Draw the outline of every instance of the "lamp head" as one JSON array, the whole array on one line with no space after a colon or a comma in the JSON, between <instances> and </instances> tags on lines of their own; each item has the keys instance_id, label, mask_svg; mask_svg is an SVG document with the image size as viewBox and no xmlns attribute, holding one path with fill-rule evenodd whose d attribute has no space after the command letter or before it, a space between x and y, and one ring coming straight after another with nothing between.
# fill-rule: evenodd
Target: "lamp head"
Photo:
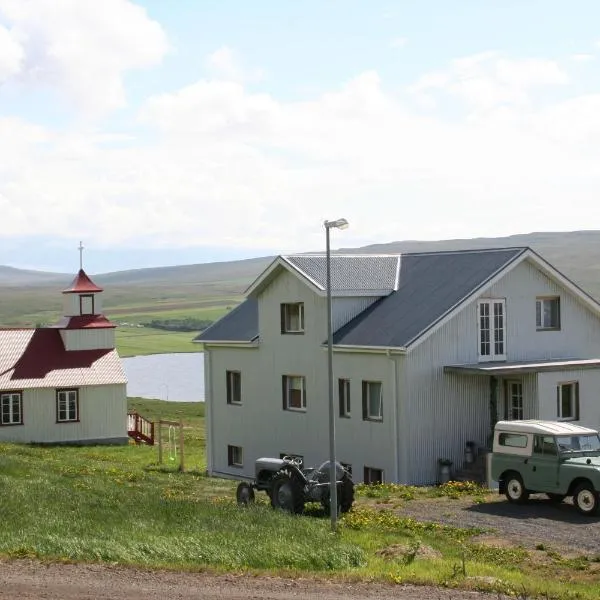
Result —
<instances>
[{"instance_id":1,"label":"lamp head","mask_svg":"<svg viewBox=\"0 0 600 600\"><path fill-rule=\"evenodd\" d=\"M327 219L324 223L325 228L328 229L334 228L341 229L347 229L349 225L349 223L345 218L341 218L334 221L327 221Z\"/></svg>"}]
</instances>

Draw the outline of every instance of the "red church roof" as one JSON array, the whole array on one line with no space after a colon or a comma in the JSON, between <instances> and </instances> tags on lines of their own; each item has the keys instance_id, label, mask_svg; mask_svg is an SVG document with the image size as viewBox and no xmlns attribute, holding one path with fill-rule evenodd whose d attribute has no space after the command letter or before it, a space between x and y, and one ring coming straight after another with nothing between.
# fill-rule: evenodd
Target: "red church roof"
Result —
<instances>
[{"instance_id":1,"label":"red church roof","mask_svg":"<svg viewBox=\"0 0 600 600\"><path fill-rule=\"evenodd\" d=\"M87 293L102 292L103 289L95 285L90 278L86 274L83 269L80 269L78 273L74 279L69 287L61 293Z\"/></svg>"},{"instance_id":2,"label":"red church roof","mask_svg":"<svg viewBox=\"0 0 600 600\"><path fill-rule=\"evenodd\" d=\"M127 383L119 356L114 349L66 351L59 330L52 328L41 328L37 329L0 329L0 390L20 390L30 388L60 387Z\"/></svg>"},{"instance_id":3,"label":"red church roof","mask_svg":"<svg viewBox=\"0 0 600 600\"><path fill-rule=\"evenodd\" d=\"M63 317L58 323L52 326L52 327L60 329L79 329L116 328L117 326L106 318L104 315L83 315L79 316Z\"/></svg>"}]
</instances>

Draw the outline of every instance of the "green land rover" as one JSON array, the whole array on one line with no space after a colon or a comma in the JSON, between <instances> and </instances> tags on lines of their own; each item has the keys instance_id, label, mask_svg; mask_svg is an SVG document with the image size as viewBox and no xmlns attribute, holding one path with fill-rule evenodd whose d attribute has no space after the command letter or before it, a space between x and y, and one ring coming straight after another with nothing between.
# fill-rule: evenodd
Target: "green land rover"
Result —
<instances>
[{"instance_id":1,"label":"green land rover","mask_svg":"<svg viewBox=\"0 0 600 600\"><path fill-rule=\"evenodd\" d=\"M517 421L500 421L495 425L491 463L491 478L499 482L499 492L504 493L510 502L519 503L527 502L530 493L545 493L551 501L560 502L567 496L572 496L575 507L583 515L595 515L600 506L600 437L596 430L565 422L533 420Z\"/></svg>"}]
</instances>

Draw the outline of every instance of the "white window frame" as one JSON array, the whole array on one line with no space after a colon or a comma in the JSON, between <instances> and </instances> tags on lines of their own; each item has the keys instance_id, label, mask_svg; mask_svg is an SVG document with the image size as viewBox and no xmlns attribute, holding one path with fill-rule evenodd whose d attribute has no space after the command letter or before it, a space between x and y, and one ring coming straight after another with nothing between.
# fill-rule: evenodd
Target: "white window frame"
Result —
<instances>
[{"instance_id":1,"label":"white window frame","mask_svg":"<svg viewBox=\"0 0 600 600\"><path fill-rule=\"evenodd\" d=\"M339 412L339 417L350 418L351 416L351 408L350 385L350 379L344 378L339 378L338 381Z\"/></svg>"},{"instance_id":2,"label":"white window frame","mask_svg":"<svg viewBox=\"0 0 600 600\"><path fill-rule=\"evenodd\" d=\"M228 466L239 467L243 467L243 447L234 445L227 445L227 454Z\"/></svg>"},{"instance_id":3,"label":"white window frame","mask_svg":"<svg viewBox=\"0 0 600 600\"><path fill-rule=\"evenodd\" d=\"M94 315L95 305L95 299L93 294L83 294L85 295L80 295L79 299L80 303L80 313L82 316L87 315Z\"/></svg>"},{"instance_id":4,"label":"white window frame","mask_svg":"<svg viewBox=\"0 0 600 600\"><path fill-rule=\"evenodd\" d=\"M305 330L304 307L304 302L297 302L295 303L283 303L281 306L281 334L303 334ZM293 327L292 320L297 320L297 327ZM294 310L294 314L292 314L292 310Z\"/></svg>"},{"instance_id":5,"label":"white window frame","mask_svg":"<svg viewBox=\"0 0 600 600\"><path fill-rule=\"evenodd\" d=\"M226 370L226 388L227 404L238 405L242 405L242 391L241 372L233 370ZM235 386L236 380L239 382L239 386Z\"/></svg>"},{"instance_id":6,"label":"white window frame","mask_svg":"<svg viewBox=\"0 0 600 600\"><path fill-rule=\"evenodd\" d=\"M0 426L21 425L23 424L23 417L22 394L21 392L0 392ZM8 420L5 421L5 414L8 413ZM8 407L8 411L5 411L5 403ZM18 407L16 411L14 406Z\"/></svg>"},{"instance_id":7,"label":"white window frame","mask_svg":"<svg viewBox=\"0 0 600 600\"><path fill-rule=\"evenodd\" d=\"M553 330L556 331L561 329L561 313L560 296L549 296L547 297L536 297L536 330L541 331ZM545 323L546 311L546 305L550 306L549 314L551 322L552 312L552 303L556 303L556 313L557 323Z\"/></svg>"},{"instance_id":8,"label":"white window frame","mask_svg":"<svg viewBox=\"0 0 600 600\"><path fill-rule=\"evenodd\" d=\"M577 380L571 381L559 382L557 385L557 420L562 421L575 421L579 420L580 408L579 385ZM571 414L568 416L564 416L563 411L563 388L568 387L571 389Z\"/></svg>"},{"instance_id":9,"label":"white window frame","mask_svg":"<svg viewBox=\"0 0 600 600\"><path fill-rule=\"evenodd\" d=\"M298 412L306 412L306 377L302 375L295 375L287 374L282 376L283 380L283 406L284 410ZM292 390L300 390L301 396L300 407L290 405L290 396ZM300 387L295 387L291 384L300 382Z\"/></svg>"},{"instance_id":10,"label":"white window frame","mask_svg":"<svg viewBox=\"0 0 600 600\"><path fill-rule=\"evenodd\" d=\"M363 380L362 385L363 420L380 422L383 421L383 384L381 381L367 380ZM371 413L371 385L379 385L379 409L377 414Z\"/></svg>"},{"instance_id":11,"label":"white window frame","mask_svg":"<svg viewBox=\"0 0 600 600\"><path fill-rule=\"evenodd\" d=\"M79 393L77 389L65 389L63 390L57 390L56 394L57 408L57 413L56 417L58 423L77 422L79 421ZM61 418L61 407L64 405L65 418Z\"/></svg>"},{"instance_id":12,"label":"white window frame","mask_svg":"<svg viewBox=\"0 0 600 600\"><path fill-rule=\"evenodd\" d=\"M495 361L501 361L506 360L506 348L507 344L506 333L506 303L505 299L483 299L478 301L477 306L478 340L478 356L480 362ZM487 327L484 327L484 319L487 319ZM497 320L500 320L501 325L499 328ZM483 314L486 309L488 314ZM484 344L488 346L486 350Z\"/></svg>"}]
</instances>

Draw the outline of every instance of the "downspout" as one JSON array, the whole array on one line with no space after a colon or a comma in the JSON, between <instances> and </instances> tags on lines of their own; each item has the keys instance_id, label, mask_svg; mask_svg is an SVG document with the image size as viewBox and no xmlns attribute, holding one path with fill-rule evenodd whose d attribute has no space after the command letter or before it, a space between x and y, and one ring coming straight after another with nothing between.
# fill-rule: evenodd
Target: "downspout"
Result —
<instances>
[{"instance_id":1,"label":"downspout","mask_svg":"<svg viewBox=\"0 0 600 600\"><path fill-rule=\"evenodd\" d=\"M495 425L498 419L497 401L497 397L498 379L494 376L490 376L490 433L488 439L488 449L491 450L492 448L492 443Z\"/></svg>"},{"instance_id":2,"label":"downspout","mask_svg":"<svg viewBox=\"0 0 600 600\"><path fill-rule=\"evenodd\" d=\"M212 475L213 471L214 443L212 405L213 395L212 375L211 370L210 351L205 346L204 351L205 399L205 419L206 439L207 467L207 475Z\"/></svg>"},{"instance_id":3,"label":"downspout","mask_svg":"<svg viewBox=\"0 0 600 600\"><path fill-rule=\"evenodd\" d=\"M392 410L393 433L394 461L394 482L399 482L400 464L399 448L398 437L399 425L398 421L399 417L398 402L397 367L397 363L395 358L391 356L390 349L386 353L391 362L392 370L391 384Z\"/></svg>"}]
</instances>

